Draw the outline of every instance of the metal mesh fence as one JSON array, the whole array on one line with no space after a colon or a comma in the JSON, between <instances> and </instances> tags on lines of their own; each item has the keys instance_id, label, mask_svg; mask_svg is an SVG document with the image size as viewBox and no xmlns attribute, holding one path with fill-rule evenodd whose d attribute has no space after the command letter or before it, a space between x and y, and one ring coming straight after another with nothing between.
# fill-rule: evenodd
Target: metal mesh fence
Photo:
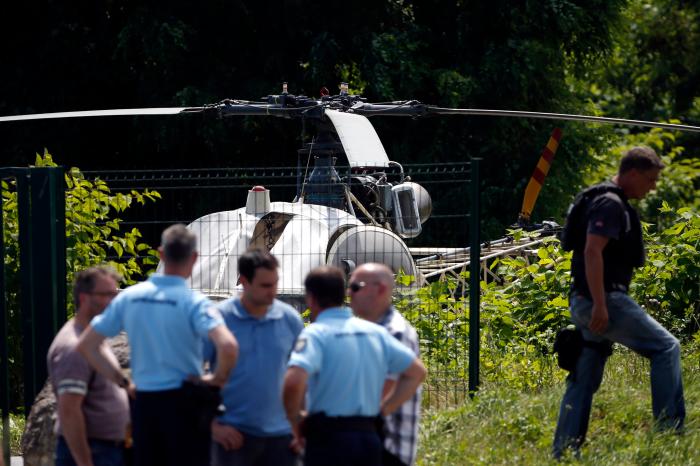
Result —
<instances>
[{"instance_id":1,"label":"metal mesh fence","mask_svg":"<svg viewBox=\"0 0 700 466\"><path fill-rule=\"evenodd\" d=\"M395 305L418 330L423 358L429 367L429 377L424 389L426 404L445 405L462 400L468 392L468 292L466 280L466 262L463 258L447 263L444 259L469 244L470 163L398 165L376 169L349 168L317 161L315 167L287 167L128 171L84 171L85 177L103 179L113 192L158 191L162 199L124 212L122 229L139 228L146 243L158 245L161 230L174 223L185 223L198 234L200 256L190 281L192 287L218 301L234 295L239 291L237 257L252 246L266 249L276 256L280 264L279 298L301 310L305 309L303 280L308 272L319 265L336 265L349 274L357 265L368 262L385 263L397 274ZM456 278L452 284L439 280L446 274Z\"/></svg>"}]
</instances>

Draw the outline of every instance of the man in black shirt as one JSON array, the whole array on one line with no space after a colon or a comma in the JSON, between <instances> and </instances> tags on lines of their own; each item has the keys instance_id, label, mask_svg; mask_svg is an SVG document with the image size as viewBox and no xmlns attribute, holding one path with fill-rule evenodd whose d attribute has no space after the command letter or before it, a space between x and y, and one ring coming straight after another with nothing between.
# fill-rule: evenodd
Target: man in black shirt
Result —
<instances>
[{"instance_id":1,"label":"man in black shirt","mask_svg":"<svg viewBox=\"0 0 700 466\"><path fill-rule=\"evenodd\" d=\"M650 316L627 295L634 267L644 265L644 253L641 226L637 213L628 203L628 199L641 199L654 188L664 165L652 149L645 147L634 147L623 156L618 173L599 195L592 199L586 211L586 231L585 246L574 250L572 260L572 292L570 298L571 319L582 331L584 340L595 344L586 344L574 370L567 379L567 387L560 408L553 446L553 457L560 458L565 449L572 448L577 456L587 431L593 394L600 387L605 363L609 354L604 348L614 342L621 343L651 361L652 411L659 427L682 429L685 411L681 374L679 341Z\"/></svg>"}]
</instances>

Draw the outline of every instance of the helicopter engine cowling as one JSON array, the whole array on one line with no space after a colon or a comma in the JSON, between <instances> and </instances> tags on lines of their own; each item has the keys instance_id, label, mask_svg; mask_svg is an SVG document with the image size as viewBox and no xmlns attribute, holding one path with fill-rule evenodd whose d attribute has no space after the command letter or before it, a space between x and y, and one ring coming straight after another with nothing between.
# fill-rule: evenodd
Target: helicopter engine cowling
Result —
<instances>
[{"instance_id":1,"label":"helicopter engine cowling","mask_svg":"<svg viewBox=\"0 0 700 466\"><path fill-rule=\"evenodd\" d=\"M379 225L388 226L402 238L412 238L418 236L422 230L422 225L430 216L432 209L432 201L426 189L414 182L391 183L386 180L387 176L383 171L370 174L351 176L350 181L350 188L352 193L365 209ZM363 221L370 222L369 218L362 212L358 210L357 215Z\"/></svg>"},{"instance_id":2,"label":"helicopter engine cowling","mask_svg":"<svg viewBox=\"0 0 700 466\"><path fill-rule=\"evenodd\" d=\"M401 238L394 233L383 228L371 225L347 226L338 235L334 235L329 242L327 251L326 264L339 267L349 274L355 267L365 263L373 262L386 264L393 272L413 276L416 284L420 285L424 281L406 245Z\"/></svg>"}]
</instances>

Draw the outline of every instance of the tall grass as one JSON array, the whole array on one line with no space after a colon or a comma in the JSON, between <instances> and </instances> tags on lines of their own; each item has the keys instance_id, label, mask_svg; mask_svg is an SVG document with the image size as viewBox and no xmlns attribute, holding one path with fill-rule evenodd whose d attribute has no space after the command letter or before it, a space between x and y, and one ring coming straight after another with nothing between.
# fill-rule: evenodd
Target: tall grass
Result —
<instances>
[{"instance_id":1,"label":"tall grass","mask_svg":"<svg viewBox=\"0 0 700 466\"><path fill-rule=\"evenodd\" d=\"M418 465L525 465L558 464L549 457L559 404L564 390L563 370L557 383L551 378L543 385L531 388L495 381L486 380L475 398L448 409L435 409L428 407L422 421ZM652 418L649 382L649 365L647 361L625 349L617 349L608 362L601 388L595 397L587 441L582 450L581 459L565 458L562 464L605 465L684 465L700 464L700 365L700 347L684 348L683 365L687 414L686 429L682 435L655 431Z\"/></svg>"}]
</instances>

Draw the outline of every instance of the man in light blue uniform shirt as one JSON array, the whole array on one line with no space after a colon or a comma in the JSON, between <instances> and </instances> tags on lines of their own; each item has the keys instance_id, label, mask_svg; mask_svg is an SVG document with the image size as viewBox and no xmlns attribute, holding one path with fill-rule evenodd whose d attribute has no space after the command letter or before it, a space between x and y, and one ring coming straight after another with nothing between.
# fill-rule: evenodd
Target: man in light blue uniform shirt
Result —
<instances>
[{"instance_id":1,"label":"man in light blue uniform shirt","mask_svg":"<svg viewBox=\"0 0 700 466\"><path fill-rule=\"evenodd\" d=\"M197 259L196 236L183 225L173 225L163 232L160 252L164 273L153 275L146 281L126 289L113 300L104 313L94 318L81 337L78 349L98 372L135 394L133 418L134 457L137 466L209 465L211 416L203 424L202 419L205 403L194 398L193 394L211 398L225 382L237 356L238 346L235 339L225 326L219 313L204 296L191 290L186 282ZM117 365L102 355L99 347L104 338L117 335L123 329L129 336L133 385L125 378ZM216 373L202 378L202 340L205 336L210 338L216 347L219 358ZM182 383L189 379L197 381L200 385Z\"/></svg>"},{"instance_id":2,"label":"man in light blue uniform shirt","mask_svg":"<svg viewBox=\"0 0 700 466\"><path fill-rule=\"evenodd\" d=\"M261 250L253 249L239 256L238 269L243 290L239 297L231 298L217 305L228 328L235 334L240 346L240 355L236 366L222 391L226 412L212 423L212 466L291 466L295 464L297 454L291 449L292 443L291 427L286 417L281 397L282 385L288 359L297 337L303 328L303 321L294 308L276 299L278 276L278 262L274 256ZM217 363L213 345L205 342L205 357L214 367Z\"/></svg>"},{"instance_id":3,"label":"man in light blue uniform shirt","mask_svg":"<svg viewBox=\"0 0 700 466\"><path fill-rule=\"evenodd\" d=\"M352 316L351 310L343 306L345 295L344 275L339 269L332 267L321 267L310 272L305 281L307 304L315 321L300 334L290 359L284 385L284 404L298 445L305 443L305 465L368 466L381 465L382 447L380 436L380 415L390 414L413 395L425 377L426 370L415 354L390 335L383 327ZM386 398L382 399L382 388L389 373L400 374L396 387ZM301 410L308 385L308 415L305 419Z\"/></svg>"}]
</instances>

